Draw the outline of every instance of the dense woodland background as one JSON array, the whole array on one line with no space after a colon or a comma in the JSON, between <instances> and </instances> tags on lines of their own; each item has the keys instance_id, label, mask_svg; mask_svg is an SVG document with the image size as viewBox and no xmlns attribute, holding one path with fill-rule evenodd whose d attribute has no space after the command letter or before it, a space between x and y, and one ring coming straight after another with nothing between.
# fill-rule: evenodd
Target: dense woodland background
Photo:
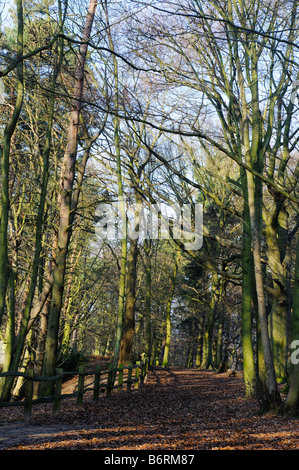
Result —
<instances>
[{"instance_id":1,"label":"dense woodland background","mask_svg":"<svg viewBox=\"0 0 299 470\"><path fill-rule=\"evenodd\" d=\"M299 371L297 350L299 342L298 135L298 6L296 0L156 1L98 1L46 0L42 2L17 0L11 4L4 0L1 4L0 61L1 105L0 321L3 371L24 370L33 361L36 375L55 375L56 367L72 368L91 354L107 356L115 364L132 362L144 354L154 365L211 368L221 372L233 367L243 371L247 396L257 396L264 409L281 408L285 414L296 415L299 410ZM129 208L138 203L145 207L162 202L178 206L202 204L203 210L203 246L198 250L189 250L169 232L169 238L131 237L126 228L122 240L102 240L96 231L100 204L113 204L125 197ZM8 376L1 379L1 401L12 399L22 394L22 382ZM288 396L283 404L278 384L283 384ZM36 394L49 393L47 382ZM135 225L141 223L135 212Z\"/></svg>"}]
</instances>

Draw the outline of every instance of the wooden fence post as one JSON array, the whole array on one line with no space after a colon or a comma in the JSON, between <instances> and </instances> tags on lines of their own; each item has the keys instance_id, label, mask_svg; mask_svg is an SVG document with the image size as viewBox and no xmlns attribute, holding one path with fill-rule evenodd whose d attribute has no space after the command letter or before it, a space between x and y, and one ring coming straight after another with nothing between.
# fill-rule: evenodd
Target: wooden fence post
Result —
<instances>
[{"instance_id":1,"label":"wooden fence post","mask_svg":"<svg viewBox=\"0 0 299 470\"><path fill-rule=\"evenodd\" d=\"M128 367L127 385L127 390L131 390L132 382L132 363L130 363Z\"/></svg>"},{"instance_id":2,"label":"wooden fence post","mask_svg":"<svg viewBox=\"0 0 299 470\"><path fill-rule=\"evenodd\" d=\"M135 379L134 388L137 389L139 385L139 381L140 369L140 362L138 362L140 361L136 362Z\"/></svg>"},{"instance_id":3,"label":"wooden fence post","mask_svg":"<svg viewBox=\"0 0 299 470\"><path fill-rule=\"evenodd\" d=\"M140 384L144 384L146 373L146 368L145 368L146 366L144 362L142 362L141 369L141 371Z\"/></svg>"},{"instance_id":4,"label":"wooden fence post","mask_svg":"<svg viewBox=\"0 0 299 470\"><path fill-rule=\"evenodd\" d=\"M111 395L114 383L114 373L113 366L109 366L108 376L107 383L107 391L106 396L110 396Z\"/></svg>"},{"instance_id":5,"label":"wooden fence post","mask_svg":"<svg viewBox=\"0 0 299 470\"><path fill-rule=\"evenodd\" d=\"M84 386L84 382L85 366L81 366L79 367L78 384L78 390L77 401L77 405L82 406L83 404Z\"/></svg>"},{"instance_id":6,"label":"wooden fence post","mask_svg":"<svg viewBox=\"0 0 299 470\"><path fill-rule=\"evenodd\" d=\"M63 369L61 368L57 368L56 371L56 375L60 376L56 379L55 384L55 396L53 406L53 412L54 414L59 412L60 410L61 400L62 380Z\"/></svg>"},{"instance_id":7,"label":"wooden fence post","mask_svg":"<svg viewBox=\"0 0 299 470\"><path fill-rule=\"evenodd\" d=\"M93 399L96 400L99 398L100 382L101 371L101 367L100 366L96 366L95 369L94 387L93 395Z\"/></svg>"},{"instance_id":8,"label":"wooden fence post","mask_svg":"<svg viewBox=\"0 0 299 470\"><path fill-rule=\"evenodd\" d=\"M31 419L32 411L33 388L33 378L34 372L33 365L31 362L29 365L28 363L27 375L25 385L25 396L24 415L24 419L28 421L29 420Z\"/></svg>"},{"instance_id":9,"label":"wooden fence post","mask_svg":"<svg viewBox=\"0 0 299 470\"><path fill-rule=\"evenodd\" d=\"M56 369L56 376L51 378L34 376L34 371L33 364L29 361L27 368L27 372L25 376L25 398L24 402L18 402L19 404L24 406L24 420L31 420L32 413L34 382L38 381L55 380L55 385L53 409L54 414L60 410L61 402L61 396L63 377L63 368ZM117 390L122 391L124 380L124 369L128 369L127 380L124 382L127 383L127 390L131 389L133 383L136 390L139 386L139 382L144 383L147 377L149 364L148 358L143 363L136 362L135 367L131 362L126 368L122 365L115 369L112 365L109 366L108 373L107 384L106 383L107 396L111 395L113 389L117 371L119 372ZM79 367L78 380L77 405L83 405L84 388L85 370L85 366ZM100 366L96 366L95 371L93 398L96 399L99 397L100 387L100 379L102 375L107 373ZM132 377L134 367L136 370L134 380ZM42 398L48 401L47 398L53 398L52 396ZM105 385L103 382L102 386L104 390ZM76 394L72 394L72 396L76 396Z\"/></svg>"},{"instance_id":10,"label":"wooden fence post","mask_svg":"<svg viewBox=\"0 0 299 470\"><path fill-rule=\"evenodd\" d=\"M117 389L119 393L122 389L123 381L123 372L124 366L122 365L120 365L119 368L118 384L118 388Z\"/></svg>"}]
</instances>

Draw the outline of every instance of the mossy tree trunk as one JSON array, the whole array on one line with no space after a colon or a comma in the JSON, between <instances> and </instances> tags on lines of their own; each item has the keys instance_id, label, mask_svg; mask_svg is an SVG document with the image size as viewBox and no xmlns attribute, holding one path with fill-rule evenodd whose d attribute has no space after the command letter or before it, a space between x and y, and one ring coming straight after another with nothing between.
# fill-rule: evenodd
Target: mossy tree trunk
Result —
<instances>
[{"instance_id":1,"label":"mossy tree trunk","mask_svg":"<svg viewBox=\"0 0 299 470\"><path fill-rule=\"evenodd\" d=\"M242 175L243 195L244 199L243 206L243 236L242 259L242 312L241 333L242 341L243 363L244 372L245 392L246 396L251 397L253 396L256 383L256 370L253 347L252 314L252 290L253 288L252 283L254 279L252 275L253 269L252 262L251 239L251 234L248 201L247 184L246 177L243 171L241 170Z\"/></svg>"},{"instance_id":2,"label":"mossy tree trunk","mask_svg":"<svg viewBox=\"0 0 299 470\"><path fill-rule=\"evenodd\" d=\"M147 358L151 359L152 351L152 344L151 311L151 286L152 282L151 263L151 240L147 239L144 243L145 253L145 259L146 281L145 306L145 349Z\"/></svg>"},{"instance_id":3,"label":"mossy tree trunk","mask_svg":"<svg viewBox=\"0 0 299 470\"><path fill-rule=\"evenodd\" d=\"M203 337L203 349L202 362L200 367L203 369L208 369L213 367L213 354L212 347L213 343L214 323L216 311L221 293L221 281L218 277L218 273L212 273L211 290L211 297L206 323L204 330Z\"/></svg>"},{"instance_id":4,"label":"mossy tree trunk","mask_svg":"<svg viewBox=\"0 0 299 470\"><path fill-rule=\"evenodd\" d=\"M123 320L121 340L120 342L119 363L122 364L126 364L131 361L131 357L135 330L135 315L136 293L137 266L138 248L138 242L141 218L141 197L136 189L135 192L137 207L135 212L134 227L134 231L131 235L130 245L128 257L126 279L126 302Z\"/></svg>"},{"instance_id":5,"label":"mossy tree trunk","mask_svg":"<svg viewBox=\"0 0 299 470\"><path fill-rule=\"evenodd\" d=\"M295 417L299 417L299 361L297 364L293 364L290 370L291 374L291 381L290 386L287 397L284 404L284 414L289 415ZM299 237L298 235L296 254L295 277L294 281L293 294L293 304L292 325L291 346L293 341L296 341L295 346L298 351L299 331ZM298 362L298 352L296 355L296 351L292 351L295 352L295 358Z\"/></svg>"}]
</instances>

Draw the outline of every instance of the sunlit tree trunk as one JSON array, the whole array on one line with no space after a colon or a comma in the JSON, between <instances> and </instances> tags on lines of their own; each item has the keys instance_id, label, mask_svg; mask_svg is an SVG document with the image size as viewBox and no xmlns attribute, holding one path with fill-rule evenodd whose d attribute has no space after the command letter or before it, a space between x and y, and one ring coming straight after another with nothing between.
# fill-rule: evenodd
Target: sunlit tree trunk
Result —
<instances>
[{"instance_id":1,"label":"sunlit tree trunk","mask_svg":"<svg viewBox=\"0 0 299 470\"><path fill-rule=\"evenodd\" d=\"M263 276L261 258L261 249L259 237L259 230L258 223L256 219L257 215L255 206L254 187L253 174L248 172L247 176L248 186L248 196L250 215L252 239L252 246L254 266L254 270L256 285L257 302L258 310L258 317L260 325L261 337L263 348L263 353L265 364L265 368L267 379L267 385L271 403L270 406L277 407L281 401L279 392L277 387L276 376L275 372L268 327L266 305L263 281Z\"/></svg>"},{"instance_id":2,"label":"sunlit tree trunk","mask_svg":"<svg viewBox=\"0 0 299 470\"><path fill-rule=\"evenodd\" d=\"M50 304L50 298L45 303L40 315L39 320L38 329L37 342L35 360L35 375L42 375L42 371L44 354L45 342L47 330L47 320L49 312ZM40 385L40 382L35 382L33 390L34 398L38 397Z\"/></svg>"},{"instance_id":3,"label":"sunlit tree trunk","mask_svg":"<svg viewBox=\"0 0 299 470\"><path fill-rule=\"evenodd\" d=\"M202 330L200 326L200 330L198 334L197 342L196 355L196 359L195 364L196 368L200 368L200 367L202 361L202 357L203 343Z\"/></svg>"},{"instance_id":4,"label":"sunlit tree trunk","mask_svg":"<svg viewBox=\"0 0 299 470\"><path fill-rule=\"evenodd\" d=\"M12 137L14 133L22 108L24 90L23 77L23 62L21 59L16 69L17 73L17 91L16 102L11 117L6 125L4 130L3 143L0 148L1 173L0 178L1 202L0 211L0 324L1 326L4 310L6 293L9 275L7 233L10 206L9 193L10 150ZM17 12L17 49L16 54L18 60L23 56L23 4L22 0L16 0Z\"/></svg>"},{"instance_id":5,"label":"sunlit tree trunk","mask_svg":"<svg viewBox=\"0 0 299 470\"><path fill-rule=\"evenodd\" d=\"M261 248L262 206L263 196L262 192L263 184L260 178L255 178L251 171L247 169L246 173L249 221L250 225L252 254L258 315L258 319L260 327L267 380L267 385L272 407L280 403L280 396L278 391L269 335L264 287L264 280L261 259ZM243 129L244 155L244 161L248 168L252 169L255 168L262 174L264 162L264 156L261 150L261 135L262 125L259 107L259 86L257 66L258 55L256 49L256 45L252 42L249 49L250 55L250 67L246 68L247 77L250 81L251 105L251 114L249 111L245 89L245 81L238 55L237 59L238 81L241 97ZM250 129L249 123L250 115L251 115L252 124Z\"/></svg>"},{"instance_id":6,"label":"sunlit tree trunk","mask_svg":"<svg viewBox=\"0 0 299 470\"><path fill-rule=\"evenodd\" d=\"M214 367L218 369L219 368L223 358L223 347L224 327L224 314L222 306L221 305L219 313L218 314L218 326L216 340L216 348L214 361Z\"/></svg>"},{"instance_id":7,"label":"sunlit tree trunk","mask_svg":"<svg viewBox=\"0 0 299 470\"><path fill-rule=\"evenodd\" d=\"M126 203L123 185L120 137L120 119L116 113L113 120L114 130L114 142L117 173L118 196L119 212L120 218L118 222L119 237L121 241L120 279L119 282L119 296L117 322L114 348L113 365L117 367L119 360L121 338L123 326L123 320L125 308L127 257L128 228L127 223ZM114 93L114 102L115 112L119 113L119 82L118 61L116 55L112 54L113 65ZM105 1L103 7L104 7L106 19L108 39L111 51L114 51L114 44L112 34L110 27L109 15L107 3Z\"/></svg>"},{"instance_id":8,"label":"sunlit tree trunk","mask_svg":"<svg viewBox=\"0 0 299 470\"><path fill-rule=\"evenodd\" d=\"M274 363L277 380L283 383L286 379L287 353L288 318L289 308L288 310L287 276L286 269L283 263L282 254L279 245L279 238L278 221L276 217L276 209L274 205L273 211L266 218L266 229L265 229L267 244L267 252L268 264L272 274L273 284L273 299L272 308L269 317L269 324Z\"/></svg>"},{"instance_id":9,"label":"sunlit tree trunk","mask_svg":"<svg viewBox=\"0 0 299 470\"><path fill-rule=\"evenodd\" d=\"M133 343L135 328L135 315L136 293L137 264L138 248L138 242L140 226L141 216L140 210L138 210L138 204L141 208L141 198L137 190L135 192L137 207L136 206L134 225L135 230L131 237L127 264L126 285L126 302L123 320L119 357L119 363L124 364L130 362L131 358Z\"/></svg>"},{"instance_id":10,"label":"sunlit tree trunk","mask_svg":"<svg viewBox=\"0 0 299 470\"><path fill-rule=\"evenodd\" d=\"M32 312L33 303L38 280L38 275L40 264L40 256L42 248L42 242L44 221L47 190L49 175L49 160L51 145L51 140L54 116L54 109L55 95L54 91L58 75L60 70L62 58L62 43L61 45L59 53L56 57L56 63L52 79L50 104L49 109L49 119L46 131L45 145L43 151L43 163L42 182L40 198L36 223L35 244L35 249L32 264L32 268L31 277L20 329L17 339L10 367L10 370L14 371L17 370L21 357L28 332L30 330L29 323ZM5 387L4 393L8 394L12 383L12 379L8 377Z\"/></svg>"},{"instance_id":11,"label":"sunlit tree trunk","mask_svg":"<svg viewBox=\"0 0 299 470\"><path fill-rule=\"evenodd\" d=\"M208 369L213 367L213 358L212 347L214 327L214 322L216 310L218 304L220 292L219 289L219 281L217 273L212 273L211 294L211 298L207 318L206 324L204 329L203 338L203 351L202 362L200 367L203 369Z\"/></svg>"},{"instance_id":12,"label":"sunlit tree trunk","mask_svg":"<svg viewBox=\"0 0 299 470\"><path fill-rule=\"evenodd\" d=\"M23 351L27 333L29 330L29 323L37 282L40 263L40 257L42 246L42 240L44 216L47 188L49 173L49 157L51 145L51 138L53 122L54 106L54 89L61 64L62 56L62 45L60 48L60 54L56 56L56 61L51 86L51 96L49 110L49 119L46 131L45 145L43 151L43 166L41 191L36 224L35 243L35 247L32 265L32 270L30 282L19 332L15 342L11 357L11 361L9 367L9 371L17 371ZM13 382L13 377L7 377L2 392L2 396L4 400L8 400Z\"/></svg>"},{"instance_id":13,"label":"sunlit tree trunk","mask_svg":"<svg viewBox=\"0 0 299 470\"><path fill-rule=\"evenodd\" d=\"M152 282L151 263L151 242L149 239L145 241L144 245L145 249L145 261L146 281L145 304L145 316L146 314L145 323L145 345L146 357L150 360L152 353L152 342L151 319L151 286Z\"/></svg>"},{"instance_id":14,"label":"sunlit tree trunk","mask_svg":"<svg viewBox=\"0 0 299 470\"><path fill-rule=\"evenodd\" d=\"M9 277L8 286L9 296L7 322L6 326L5 339L5 345L4 362L2 372L6 372L9 371L10 366L13 355L13 351L15 338L15 277L14 272L11 268ZM5 378L0 377L0 397L2 394L2 388L5 383Z\"/></svg>"},{"instance_id":15,"label":"sunlit tree trunk","mask_svg":"<svg viewBox=\"0 0 299 470\"><path fill-rule=\"evenodd\" d=\"M72 108L70 116L67 138L67 145L62 164L60 182L60 191L58 203L59 207L59 221L57 243L57 249L55 255L55 263L53 275L54 279L53 284L52 297L48 324L43 370L43 375L55 375L55 367L57 354L58 338L58 334L64 287L65 273L71 230L70 224L72 207L72 194L75 177L75 166L77 157L78 131L79 121L82 102L84 79L84 69L88 46L87 42L90 36L97 4L96 0L90 0L88 11L86 18L82 40L82 44L79 50L79 56L75 74L74 97L72 101ZM45 382L45 388L44 393L48 392L49 388Z\"/></svg>"},{"instance_id":16,"label":"sunlit tree trunk","mask_svg":"<svg viewBox=\"0 0 299 470\"><path fill-rule=\"evenodd\" d=\"M253 278L252 274L253 270L252 262L251 239L250 221L248 203L247 182L243 171L243 176L242 180L243 188L243 196L244 200L243 205L243 237L242 260L242 316L241 329L242 345L243 359L244 377L246 396L250 397L254 395L255 391L256 368L254 359L253 344L252 317L252 282Z\"/></svg>"},{"instance_id":17,"label":"sunlit tree trunk","mask_svg":"<svg viewBox=\"0 0 299 470\"><path fill-rule=\"evenodd\" d=\"M173 298L175 290L177 273L178 269L178 254L175 258L173 272L169 279L169 290L167 302L166 313L166 331L164 351L162 363L162 367L168 367L169 361L169 357L171 338L171 313Z\"/></svg>"}]
</instances>

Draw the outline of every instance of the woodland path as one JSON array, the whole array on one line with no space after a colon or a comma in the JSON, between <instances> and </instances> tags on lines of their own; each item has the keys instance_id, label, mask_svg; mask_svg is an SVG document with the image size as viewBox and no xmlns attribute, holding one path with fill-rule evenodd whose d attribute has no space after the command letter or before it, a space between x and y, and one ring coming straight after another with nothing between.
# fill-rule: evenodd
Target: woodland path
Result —
<instances>
[{"instance_id":1,"label":"woodland path","mask_svg":"<svg viewBox=\"0 0 299 470\"><path fill-rule=\"evenodd\" d=\"M65 400L62 404L60 415L53 416L49 405L35 405L32 421L28 423L22 422L22 411L17 408L0 409L0 450L171 450L286 450L299 449L299 420L285 418L271 414L260 416L256 414L259 405L254 401L244 399L244 388L240 378L212 372L189 369L172 369L166 370L155 368L149 372L147 382L137 390L126 391L115 393L110 397L103 396L95 403L91 397L84 397L83 407L76 406L72 400Z\"/></svg>"}]
</instances>

